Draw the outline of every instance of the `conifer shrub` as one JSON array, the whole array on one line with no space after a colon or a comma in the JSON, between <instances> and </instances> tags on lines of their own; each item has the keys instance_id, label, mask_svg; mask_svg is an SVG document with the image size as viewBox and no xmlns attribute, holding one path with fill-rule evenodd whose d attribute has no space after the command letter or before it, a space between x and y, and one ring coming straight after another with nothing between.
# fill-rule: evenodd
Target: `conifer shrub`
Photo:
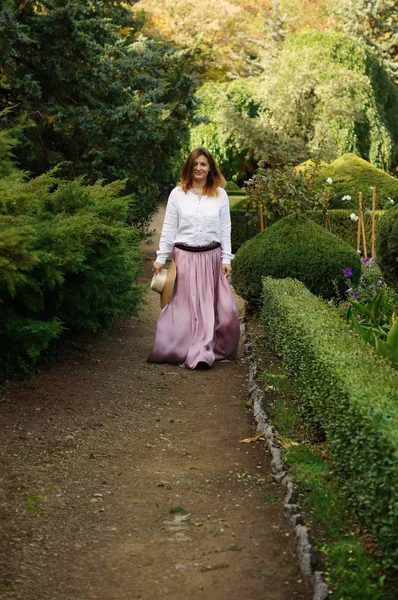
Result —
<instances>
[{"instance_id":1,"label":"conifer shrub","mask_svg":"<svg viewBox=\"0 0 398 600\"><path fill-rule=\"evenodd\" d=\"M290 277L300 280L315 294L327 299L332 298L337 294L344 295L347 285L345 269L349 268L352 273L351 282L355 284L359 282L361 267L360 259L355 250L346 243L325 230L304 215L295 213L278 221L241 246L238 251L232 264L232 282L236 290L249 304L258 305L261 298L261 280L263 276L278 278Z\"/></svg>"},{"instance_id":2,"label":"conifer shrub","mask_svg":"<svg viewBox=\"0 0 398 600\"><path fill-rule=\"evenodd\" d=\"M131 198L123 195L124 183L119 181L104 186L101 182L89 186L81 179L70 182L57 178L54 170L31 180L18 171L0 180L0 378L16 370L29 371L52 341L65 329L73 331L84 330L94 332L101 328L109 328L117 316L136 311L140 305L141 289L137 282L141 257L138 247L138 233L134 228L126 226L126 215Z\"/></svg>"},{"instance_id":3,"label":"conifer shrub","mask_svg":"<svg viewBox=\"0 0 398 600\"><path fill-rule=\"evenodd\" d=\"M267 338L278 353L283 356L287 373L292 379L302 414L307 420L325 431L342 486L355 510L374 532L385 555L387 566L398 568L397 532L398 528L398 429L398 374L390 366L387 360L377 356L372 347L352 332L336 310L328 308L325 302L311 294L301 282L289 279L278 280L267 277L263 281L263 300L261 318Z\"/></svg>"},{"instance_id":4,"label":"conifer shrub","mask_svg":"<svg viewBox=\"0 0 398 600\"><path fill-rule=\"evenodd\" d=\"M380 220L377 227L376 248L377 261L387 283L391 285L394 289L398 291L398 205L386 213Z\"/></svg>"}]
</instances>

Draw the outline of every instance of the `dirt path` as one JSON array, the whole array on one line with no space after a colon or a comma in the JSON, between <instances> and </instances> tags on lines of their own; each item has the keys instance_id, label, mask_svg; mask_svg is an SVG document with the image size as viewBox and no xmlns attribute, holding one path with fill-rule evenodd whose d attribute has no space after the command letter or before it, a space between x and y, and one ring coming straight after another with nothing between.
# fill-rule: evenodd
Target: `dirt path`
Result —
<instances>
[{"instance_id":1,"label":"dirt path","mask_svg":"<svg viewBox=\"0 0 398 600\"><path fill-rule=\"evenodd\" d=\"M69 349L63 362L35 376L28 385L14 384L0 401L1 467L0 480L0 598L32 600L156 600L166 597L175 600L206 598L211 600L310 599L311 593L299 573L293 537L284 522L280 488L269 478L269 459L261 441L248 445L238 441L256 432L251 412L246 405L248 367L245 358L216 364L211 370L186 371L176 366L147 364L145 360L152 342L158 310L158 298L151 294L141 317L121 320L108 337L88 337ZM143 280L150 277L150 264L148 260ZM151 255L154 247L146 246L145 253Z\"/></svg>"}]
</instances>

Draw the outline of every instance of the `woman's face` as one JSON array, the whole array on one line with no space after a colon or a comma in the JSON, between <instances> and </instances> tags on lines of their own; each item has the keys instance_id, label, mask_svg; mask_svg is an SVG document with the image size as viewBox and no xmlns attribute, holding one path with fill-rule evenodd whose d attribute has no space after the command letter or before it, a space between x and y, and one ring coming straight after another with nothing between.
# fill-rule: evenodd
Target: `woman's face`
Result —
<instances>
[{"instance_id":1,"label":"woman's face","mask_svg":"<svg viewBox=\"0 0 398 600\"><path fill-rule=\"evenodd\" d=\"M207 177L210 170L210 165L205 155L201 155L197 157L194 163L193 172L193 178L194 182L202 184L206 183Z\"/></svg>"}]
</instances>

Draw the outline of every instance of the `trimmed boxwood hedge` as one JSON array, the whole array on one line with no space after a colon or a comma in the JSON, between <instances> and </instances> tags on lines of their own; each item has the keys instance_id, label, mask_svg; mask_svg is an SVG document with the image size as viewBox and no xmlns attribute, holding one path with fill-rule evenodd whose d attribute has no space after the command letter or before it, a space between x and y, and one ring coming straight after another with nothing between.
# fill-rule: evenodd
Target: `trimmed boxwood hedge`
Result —
<instances>
[{"instance_id":1,"label":"trimmed boxwood hedge","mask_svg":"<svg viewBox=\"0 0 398 600\"><path fill-rule=\"evenodd\" d=\"M377 242L376 246L378 262L386 281L398 291L398 205L386 213L380 221L377 231Z\"/></svg>"},{"instance_id":2,"label":"trimmed boxwood hedge","mask_svg":"<svg viewBox=\"0 0 398 600\"><path fill-rule=\"evenodd\" d=\"M328 309L325 303L311 294L302 283L291 279L277 280L266 277L263 281L263 302L261 318L267 337L276 350L284 358L288 375L292 377L303 412L322 427L326 433L343 487L357 512L373 530L385 554L389 565L398 568L397 532L398 528L398 375L385 360L378 357L370 346L352 332L334 309Z\"/></svg>"},{"instance_id":3,"label":"trimmed boxwood hedge","mask_svg":"<svg viewBox=\"0 0 398 600\"><path fill-rule=\"evenodd\" d=\"M398 202L398 179L390 175L384 171L376 167L362 158L352 153L348 153L343 155L328 165L324 166L321 170L319 178L323 181L330 177L333 181L331 188L333 195L330 206L334 209L343 208L357 210L358 204L358 192L362 192L364 205L370 209L372 205L372 193L371 186L376 187L377 199L381 203L386 202L390 198ZM351 195L351 201L341 199L347 195ZM384 204L378 204L379 208Z\"/></svg>"},{"instance_id":4,"label":"trimmed boxwood hedge","mask_svg":"<svg viewBox=\"0 0 398 600\"><path fill-rule=\"evenodd\" d=\"M244 198L237 203L234 198L230 201L232 229L232 249L235 253L243 243L256 235L260 232L257 212L253 209L249 209L247 217L246 204L248 199ZM330 223L330 232L355 248L357 243L357 222L350 220L350 214L357 211L342 209L333 209L328 211ZM369 254L371 247L371 212L366 212L364 216L365 232L368 250ZM304 213L313 221L322 226L324 219L322 211L318 210L312 210ZM376 224L386 211L380 210L376 210Z\"/></svg>"},{"instance_id":5,"label":"trimmed boxwood hedge","mask_svg":"<svg viewBox=\"0 0 398 600\"><path fill-rule=\"evenodd\" d=\"M236 254L232 267L232 282L237 292L252 305L259 304L261 296L261 276L268 276L279 278L294 277L305 283L313 293L328 299L336 296L338 291L342 297L347 289L347 280L344 274L345 268L349 267L352 272L351 284L359 283L361 267L361 261L356 251L345 242L334 236L304 215L295 213L278 221L241 246Z\"/></svg>"}]
</instances>

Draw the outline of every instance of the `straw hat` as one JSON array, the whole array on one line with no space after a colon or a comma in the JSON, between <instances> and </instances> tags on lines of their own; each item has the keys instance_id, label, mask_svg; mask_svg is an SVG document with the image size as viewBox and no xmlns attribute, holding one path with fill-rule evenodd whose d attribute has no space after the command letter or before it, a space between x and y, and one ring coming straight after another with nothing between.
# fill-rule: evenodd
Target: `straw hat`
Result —
<instances>
[{"instance_id":1,"label":"straw hat","mask_svg":"<svg viewBox=\"0 0 398 600\"><path fill-rule=\"evenodd\" d=\"M161 295L160 304L163 309L168 303L171 297L173 292L175 279L176 275L176 268L173 259L170 264L168 269L163 268L160 272L154 274L150 285L151 289Z\"/></svg>"}]
</instances>

